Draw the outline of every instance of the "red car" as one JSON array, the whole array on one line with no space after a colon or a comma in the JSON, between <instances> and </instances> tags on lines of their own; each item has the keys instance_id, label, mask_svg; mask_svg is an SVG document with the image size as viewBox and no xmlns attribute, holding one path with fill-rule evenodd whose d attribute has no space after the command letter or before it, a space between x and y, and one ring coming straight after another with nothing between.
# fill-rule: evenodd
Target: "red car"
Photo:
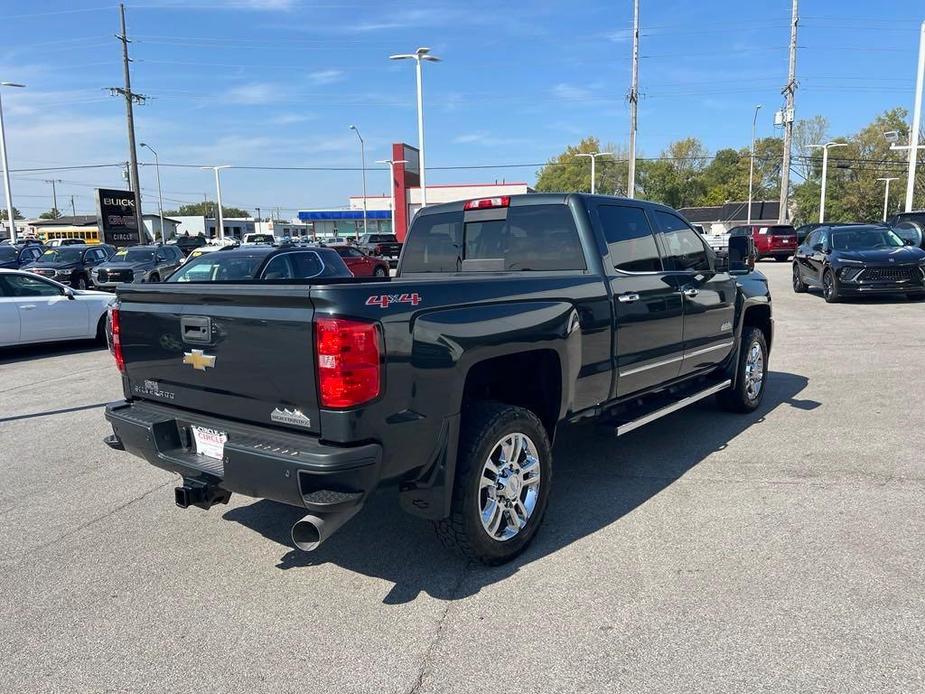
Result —
<instances>
[{"instance_id":1,"label":"red car","mask_svg":"<svg viewBox=\"0 0 925 694\"><path fill-rule=\"evenodd\" d=\"M776 260L782 262L795 254L798 245L796 231L792 225L771 225L767 226L755 225L743 225L732 228L729 232L730 236L751 235L754 241L757 260L772 257Z\"/></svg>"},{"instance_id":2,"label":"red car","mask_svg":"<svg viewBox=\"0 0 925 694\"><path fill-rule=\"evenodd\" d=\"M354 276L359 277L389 277L389 266L387 261L367 255L355 247L350 245L342 244L337 245L329 245L328 247L336 251L341 257Z\"/></svg>"}]
</instances>

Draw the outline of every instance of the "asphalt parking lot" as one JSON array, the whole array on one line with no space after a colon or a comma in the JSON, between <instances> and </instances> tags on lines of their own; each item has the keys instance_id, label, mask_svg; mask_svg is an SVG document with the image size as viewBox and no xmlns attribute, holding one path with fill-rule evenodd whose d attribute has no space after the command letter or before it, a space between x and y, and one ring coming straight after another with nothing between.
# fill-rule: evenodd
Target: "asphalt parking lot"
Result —
<instances>
[{"instance_id":1,"label":"asphalt parking lot","mask_svg":"<svg viewBox=\"0 0 925 694\"><path fill-rule=\"evenodd\" d=\"M912 692L925 690L925 450L921 369L925 337L925 304L887 298L827 306L819 294L795 295L789 287L790 264L762 262L774 290L776 331L768 390L761 410L749 416L726 414L707 401L617 440L588 425L563 430L556 447L554 490L545 524L529 551L512 565L491 569L467 564L442 550L429 525L402 513L390 493L378 494L354 520L312 555L290 549L289 530L299 510L239 496L207 512L173 506L174 476L104 446L103 404L121 393L111 356L97 347L73 345L0 353L0 581L3 585L0 630L0 678L4 691L257 692L762 691Z\"/></svg>"}]
</instances>

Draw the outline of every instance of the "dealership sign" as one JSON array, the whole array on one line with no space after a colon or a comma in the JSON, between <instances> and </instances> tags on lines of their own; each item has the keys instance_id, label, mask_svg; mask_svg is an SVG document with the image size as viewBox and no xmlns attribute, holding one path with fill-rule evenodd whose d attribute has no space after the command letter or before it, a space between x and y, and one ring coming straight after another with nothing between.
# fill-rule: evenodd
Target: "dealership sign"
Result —
<instances>
[{"instance_id":1,"label":"dealership sign","mask_svg":"<svg viewBox=\"0 0 925 694\"><path fill-rule=\"evenodd\" d=\"M106 243L119 246L125 246L139 243L139 236L135 206L134 193L130 191L103 189L97 189L97 214L99 226Z\"/></svg>"}]
</instances>

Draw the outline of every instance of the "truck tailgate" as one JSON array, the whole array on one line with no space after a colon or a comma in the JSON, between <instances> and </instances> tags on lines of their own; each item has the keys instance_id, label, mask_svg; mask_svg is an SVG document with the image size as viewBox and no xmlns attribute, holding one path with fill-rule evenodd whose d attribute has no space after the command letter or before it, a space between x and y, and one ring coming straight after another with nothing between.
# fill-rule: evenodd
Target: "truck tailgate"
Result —
<instances>
[{"instance_id":1,"label":"truck tailgate","mask_svg":"<svg viewBox=\"0 0 925 694\"><path fill-rule=\"evenodd\" d=\"M245 421L319 433L312 322L314 311L307 286L196 284L183 285L167 283L119 288L121 339L131 397Z\"/></svg>"}]
</instances>

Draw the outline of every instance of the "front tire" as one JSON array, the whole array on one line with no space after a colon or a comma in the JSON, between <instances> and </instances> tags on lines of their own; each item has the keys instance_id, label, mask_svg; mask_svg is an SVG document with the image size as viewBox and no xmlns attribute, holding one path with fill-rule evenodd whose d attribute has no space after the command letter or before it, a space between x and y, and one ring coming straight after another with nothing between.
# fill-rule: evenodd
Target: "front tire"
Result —
<instances>
[{"instance_id":1,"label":"front tire","mask_svg":"<svg viewBox=\"0 0 925 694\"><path fill-rule=\"evenodd\" d=\"M825 269L822 280L823 291L823 295L827 303L835 303L839 302L841 298L838 286L837 281L831 269Z\"/></svg>"},{"instance_id":2,"label":"front tire","mask_svg":"<svg viewBox=\"0 0 925 694\"><path fill-rule=\"evenodd\" d=\"M524 408L489 402L476 402L464 412L450 513L448 517L435 522L435 529L442 543L467 558L488 565L499 565L516 557L529 545L541 524L547 504L551 479L551 446L544 427L534 413Z\"/></svg>"},{"instance_id":3,"label":"front tire","mask_svg":"<svg viewBox=\"0 0 925 694\"><path fill-rule=\"evenodd\" d=\"M802 279L798 265L794 262L793 267L793 276L792 281L793 291L796 293L807 293L808 287Z\"/></svg>"},{"instance_id":4,"label":"front tire","mask_svg":"<svg viewBox=\"0 0 925 694\"><path fill-rule=\"evenodd\" d=\"M83 290L87 289L87 279L83 276L79 276L76 281L75 288L79 290Z\"/></svg>"},{"instance_id":5,"label":"front tire","mask_svg":"<svg viewBox=\"0 0 925 694\"><path fill-rule=\"evenodd\" d=\"M379 266L374 269L373 276L379 278L383 278L387 276L387 271L383 267Z\"/></svg>"},{"instance_id":6,"label":"front tire","mask_svg":"<svg viewBox=\"0 0 925 694\"><path fill-rule=\"evenodd\" d=\"M745 326L744 333L736 368L736 382L734 386L719 393L718 400L723 408L733 412L747 413L756 410L763 399L767 377L768 349L764 333L756 327Z\"/></svg>"},{"instance_id":7,"label":"front tire","mask_svg":"<svg viewBox=\"0 0 925 694\"><path fill-rule=\"evenodd\" d=\"M158 274L156 273L152 273L154 274L150 275L147 281L153 283L155 283L160 282L160 278Z\"/></svg>"}]
</instances>

